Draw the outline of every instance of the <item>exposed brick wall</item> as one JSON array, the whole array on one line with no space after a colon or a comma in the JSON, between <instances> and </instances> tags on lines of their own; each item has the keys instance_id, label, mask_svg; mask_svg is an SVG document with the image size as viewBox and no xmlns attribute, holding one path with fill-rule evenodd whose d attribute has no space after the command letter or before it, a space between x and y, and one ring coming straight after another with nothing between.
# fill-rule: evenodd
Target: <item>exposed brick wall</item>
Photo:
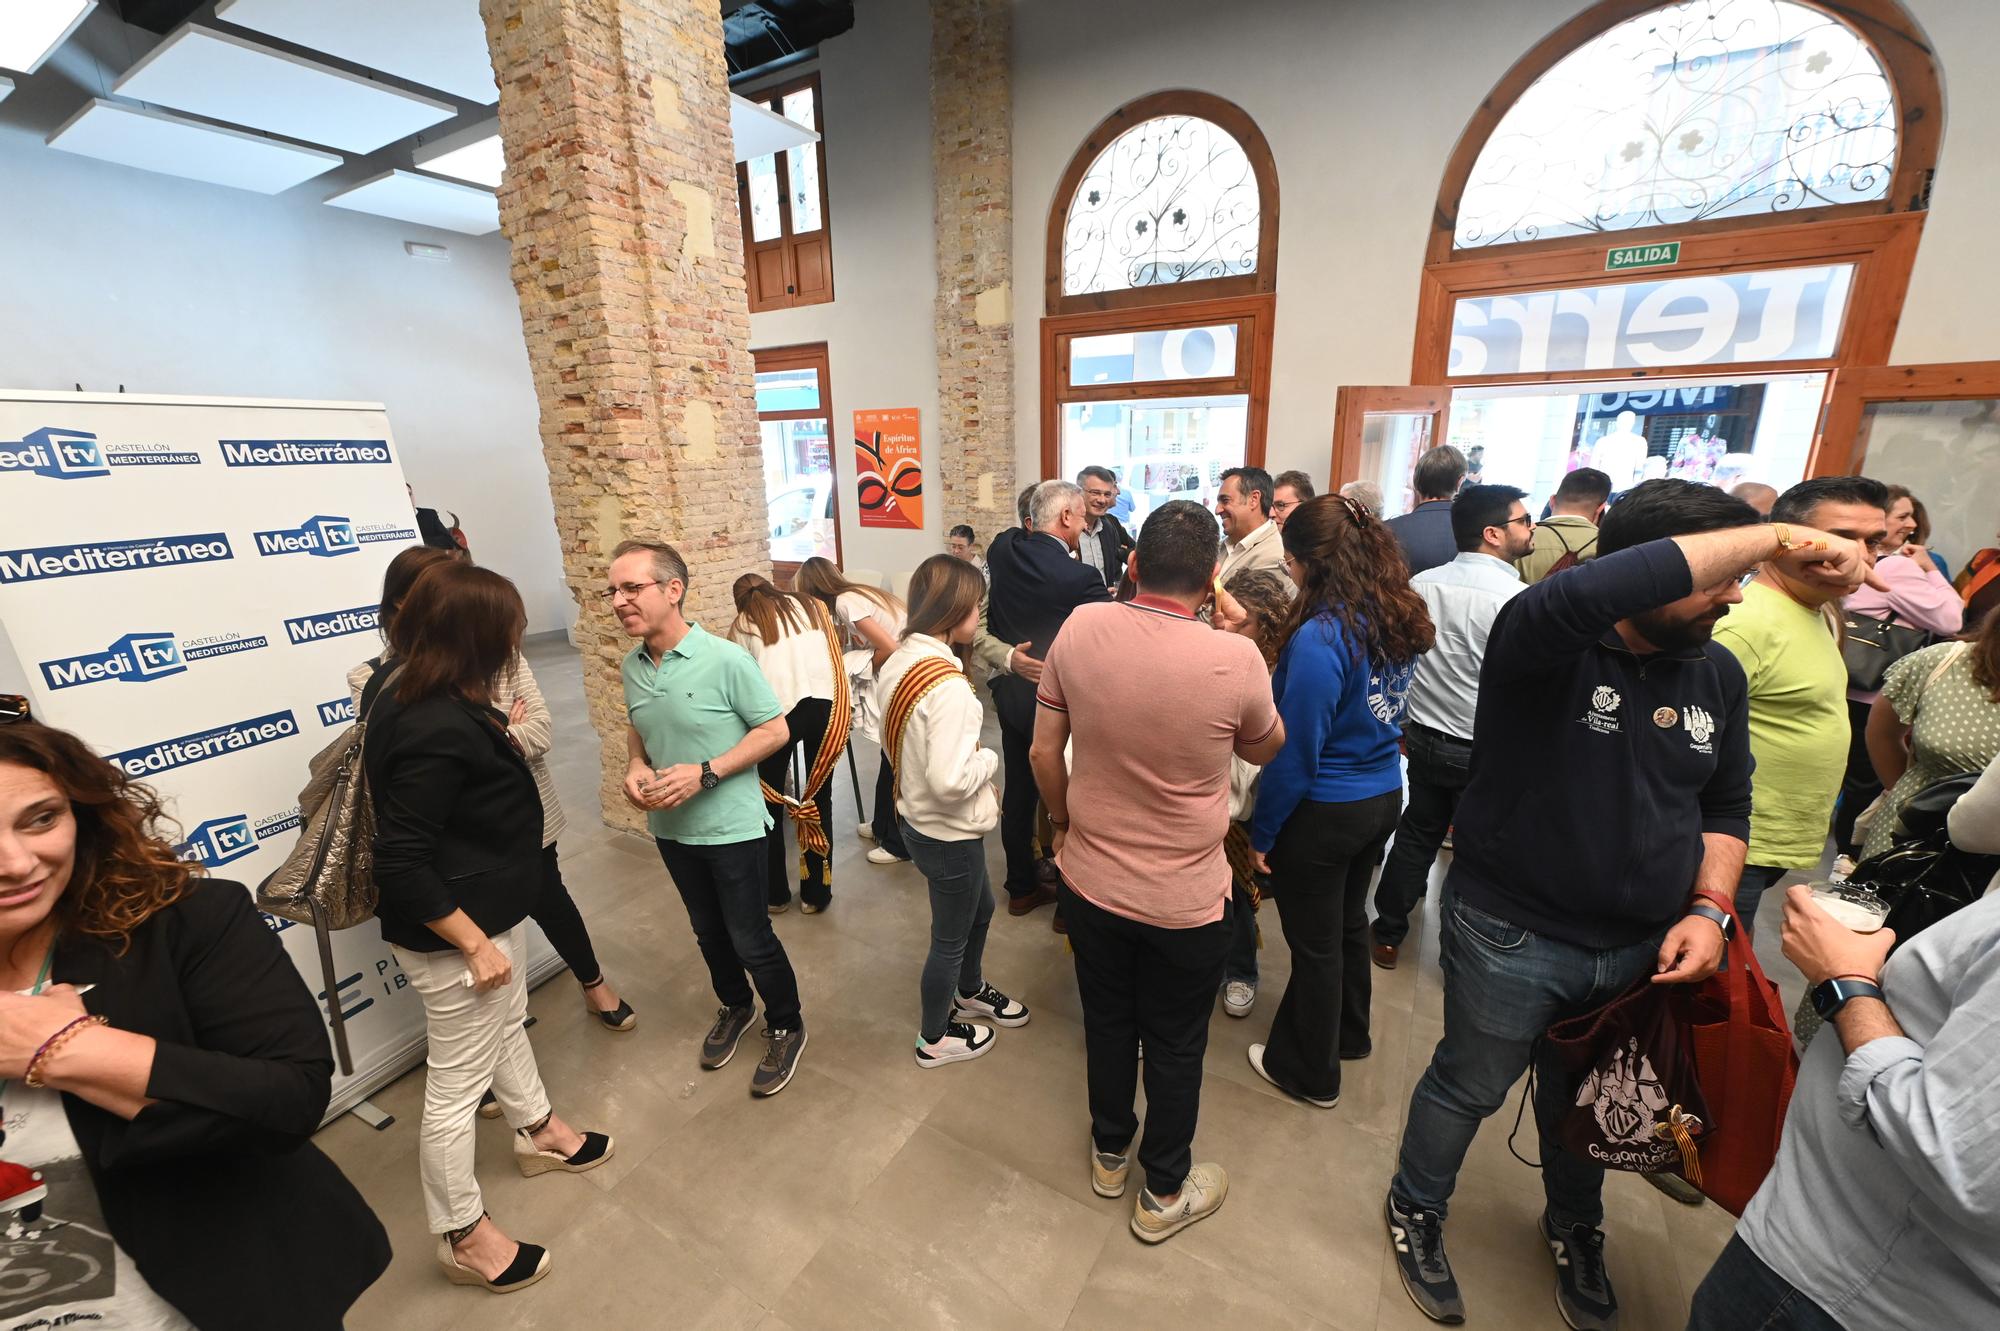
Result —
<instances>
[{"instance_id":1,"label":"exposed brick wall","mask_svg":"<svg viewBox=\"0 0 2000 1331\"><path fill-rule=\"evenodd\" d=\"M930 61L937 286L935 318L939 384L940 437L937 488L942 498L945 527L969 522L983 541L1015 520L1014 350L1011 275L1012 216L1011 101L1011 0L933 0Z\"/></svg>"},{"instance_id":2,"label":"exposed brick wall","mask_svg":"<svg viewBox=\"0 0 2000 1331\"><path fill-rule=\"evenodd\" d=\"M502 229L510 242L567 582L579 603L586 697L603 749L605 814L620 825L638 825L622 794L625 719L617 665L631 644L599 600L610 549L627 537L665 539L684 552L692 576L688 613L718 632L733 613L728 586L743 571L770 572L742 250L719 10L714 0L480 0L500 93L499 110L507 170L499 195Z\"/></svg>"}]
</instances>

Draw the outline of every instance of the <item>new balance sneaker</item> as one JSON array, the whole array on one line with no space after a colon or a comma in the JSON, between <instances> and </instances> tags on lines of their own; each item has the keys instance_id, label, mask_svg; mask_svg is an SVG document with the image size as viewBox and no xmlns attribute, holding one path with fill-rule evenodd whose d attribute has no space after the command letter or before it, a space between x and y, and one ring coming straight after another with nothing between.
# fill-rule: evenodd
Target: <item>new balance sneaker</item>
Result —
<instances>
[{"instance_id":1,"label":"new balance sneaker","mask_svg":"<svg viewBox=\"0 0 2000 1331\"><path fill-rule=\"evenodd\" d=\"M1124 1193L1129 1169L1129 1156L1098 1151L1093 1141L1090 1145L1090 1159L1093 1191L1098 1195L1109 1198L1121 1197Z\"/></svg>"},{"instance_id":2,"label":"new balance sneaker","mask_svg":"<svg viewBox=\"0 0 2000 1331\"><path fill-rule=\"evenodd\" d=\"M1617 1301L1605 1268L1603 1256L1604 1235L1601 1230L1581 1224L1558 1228L1545 1211L1539 1222L1541 1233L1556 1266L1556 1305L1565 1322L1576 1331L1612 1331L1617 1325Z\"/></svg>"},{"instance_id":3,"label":"new balance sneaker","mask_svg":"<svg viewBox=\"0 0 2000 1331\"><path fill-rule=\"evenodd\" d=\"M719 1069L731 1060L743 1035L753 1023L755 1015L754 1006L719 1008L716 1021L704 1038L700 1059L701 1067L710 1070Z\"/></svg>"},{"instance_id":4,"label":"new balance sneaker","mask_svg":"<svg viewBox=\"0 0 2000 1331\"><path fill-rule=\"evenodd\" d=\"M1240 980L1231 980L1225 984L1223 992L1223 1004L1226 1014L1234 1018L1246 1018L1253 1010L1257 994L1257 986L1253 983Z\"/></svg>"},{"instance_id":5,"label":"new balance sneaker","mask_svg":"<svg viewBox=\"0 0 2000 1331\"><path fill-rule=\"evenodd\" d=\"M984 1018L1001 1027L1016 1028L1028 1024L1031 1012L1022 1003L1008 997L988 982L974 995L958 995L955 999L955 1008L960 1013Z\"/></svg>"},{"instance_id":6,"label":"new balance sneaker","mask_svg":"<svg viewBox=\"0 0 2000 1331\"><path fill-rule=\"evenodd\" d=\"M763 1032L768 1042L766 1053L753 1074L751 1091L754 1096L767 1097L780 1092L793 1077L808 1036L804 1030L769 1027Z\"/></svg>"},{"instance_id":7,"label":"new balance sneaker","mask_svg":"<svg viewBox=\"0 0 2000 1331\"><path fill-rule=\"evenodd\" d=\"M1218 1210L1227 1195L1228 1177L1220 1165L1202 1162L1193 1166L1184 1180L1178 1197L1171 1203L1160 1201L1149 1188L1142 1189L1135 1205L1130 1227L1135 1236L1143 1242L1158 1243Z\"/></svg>"},{"instance_id":8,"label":"new balance sneaker","mask_svg":"<svg viewBox=\"0 0 2000 1331\"><path fill-rule=\"evenodd\" d=\"M1831 881L1838 883L1847 881L1856 869L1857 863L1854 857L1844 854L1838 854L1833 862L1829 876Z\"/></svg>"},{"instance_id":9,"label":"new balance sneaker","mask_svg":"<svg viewBox=\"0 0 2000 1331\"><path fill-rule=\"evenodd\" d=\"M1325 1097L1315 1097L1309 1096L1283 1084L1265 1067L1264 1060L1266 1045L1262 1043L1252 1043L1248 1049L1248 1060L1258 1075L1275 1087L1294 1098L1318 1108L1332 1109L1338 1106L1339 1096Z\"/></svg>"},{"instance_id":10,"label":"new balance sneaker","mask_svg":"<svg viewBox=\"0 0 2000 1331\"><path fill-rule=\"evenodd\" d=\"M890 865L908 862L905 857L899 856L878 844L868 851L865 858L870 863L880 865Z\"/></svg>"},{"instance_id":11,"label":"new balance sneaker","mask_svg":"<svg viewBox=\"0 0 2000 1331\"><path fill-rule=\"evenodd\" d=\"M991 1049L997 1037L991 1028L958 1021L949 1021L944 1036L935 1042L927 1042L920 1037L916 1043L914 1057L919 1067L928 1069L980 1057Z\"/></svg>"},{"instance_id":12,"label":"new balance sneaker","mask_svg":"<svg viewBox=\"0 0 2000 1331\"><path fill-rule=\"evenodd\" d=\"M1403 1287L1419 1311L1433 1320L1453 1326L1465 1322L1465 1309L1445 1251L1442 1235L1442 1217L1435 1212L1403 1209L1392 1191L1385 1200L1385 1217Z\"/></svg>"}]
</instances>

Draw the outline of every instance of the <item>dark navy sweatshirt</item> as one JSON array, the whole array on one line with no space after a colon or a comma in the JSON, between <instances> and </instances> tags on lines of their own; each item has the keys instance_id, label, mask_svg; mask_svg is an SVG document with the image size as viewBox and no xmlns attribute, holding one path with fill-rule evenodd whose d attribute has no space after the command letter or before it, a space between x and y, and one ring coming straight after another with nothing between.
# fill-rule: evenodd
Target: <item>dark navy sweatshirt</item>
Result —
<instances>
[{"instance_id":1,"label":"dark navy sweatshirt","mask_svg":"<svg viewBox=\"0 0 2000 1331\"><path fill-rule=\"evenodd\" d=\"M1622 947L1654 936L1686 913L1707 832L1748 840L1752 775L1745 675L1729 651L1713 643L1676 652L1637 655L1615 634L1614 623L1691 594L1691 572L1677 544L1664 539L1597 558L1530 587L1503 606L1493 624L1481 672L1470 780L1455 817L1455 854L1446 885L1471 906L1539 934L1591 948Z\"/></svg>"}]
</instances>

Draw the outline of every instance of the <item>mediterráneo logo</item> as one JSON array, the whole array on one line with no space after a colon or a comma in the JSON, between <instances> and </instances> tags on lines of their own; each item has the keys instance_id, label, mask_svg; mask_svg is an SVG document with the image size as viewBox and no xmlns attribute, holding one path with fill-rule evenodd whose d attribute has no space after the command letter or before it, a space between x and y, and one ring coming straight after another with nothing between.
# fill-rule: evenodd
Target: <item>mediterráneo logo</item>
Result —
<instances>
[{"instance_id":1,"label":"mediterr\u00e1neo logo","mask_svg":"<svg viewBox=\"0 0 2000 1331\"><path fill-rule=\"evenodd\" d=\"M228 537L222 531L115 541L93 542L0 551L0 584L39 581L55 578L222 561L234 558Z\"/></svg>"},{"instance_id":2,"label":"mediterr\u00e1neo logo","mask_svg":"<svg viewBox=\"0 0 2000 1331\"><path fill-rule=\"evenodd\" d=\"M350 723L355 720L355 706L353 700L347 696L327 702L318 704L316 710L321 727L329 727Z\"/></svg>"},{"instance_id":3,"label":"mediterr\u00e1neo logo","mask_svg":"<svg viewBox=\"0 0 2000 1331\"><path fill-rule=\"evenodd\" d=\"M224 463L230 467L362 464L389 464L392 460L391 451L386 440L286 440L219 440Z\"/></svg>"},{"instance_id":4,"label":"mediterr\u00e1neo logo","mask_svg":"<svg viewBox=\"0 0 2000 1331\"><path fill-rule=\"evenodd\" d=\"M199 464L199 453L156 443L105 444L93 433L54 427L46 427L27 433L20 441L0 441L0 474L23 472L58 479L77 479L107 476L111 467Z\"/></svg>"},{"instance_id":5,"label":"mediterr\u00e1neo logo","mask_svg":"<svg viewBox=\"0 0 2000 1331\"><path fill-rule=\"evenodd\" d=\"M284 626L290 643L299 644L377 629L379 622L378 605L367 605L347 609L284 619Z\"/></svg>"},{"instance_id":6,"label":"mediterr\u00e1neo logo","mask_svg":"<svg viewBox=\"0 0 2000 1331\"><path fill-rule=\"evenodd\" d=\"M315 515L296 528L261 531L253 533L258 553L264 556L295 554L307 554L319 557L331 557L358 552L359 545L353 525L345 516Z\"/></svg>"},{"instance_id":7,"label":"mediterr\u00e1neo logo","mask_svg":"<svg viewBox=\"0 0 2000 1331\"><path fill-rule=\"evenodd\" d=\"M185 673L189 664L270 646L268 637L231 634L184 640L169 632L126 634L104 651L57 658L39 663L39 668L51 691L105 681L143 683Z\"/></svg>"},{"instance_id":8,"label":"mediterr\u00e1neo logo","mask_svg":"<svg viewBox=\"0 0 2000 1331\"><path fill-rule=\"evenodd\" d=\"M131 776L144 778L187 765L299 735L298 723L292 711L287 709L107 755L109 760Z\"/></svg>"},{"instance_id":9,"label":"mediterr\u00e1neo logo","mask_svg":"<svg viewBox=\"0 0 2000 1331\"><path fill-rule=\"evenodd\" d=\"M175 847L175 854L183 860L214 867L241 859L256 850L262 841L300 826L302 821L299 808L294 808L259 819L253 824L245 814L231 814L206 820L193 829L187 840Z\"/></svg>"}]
</instances>

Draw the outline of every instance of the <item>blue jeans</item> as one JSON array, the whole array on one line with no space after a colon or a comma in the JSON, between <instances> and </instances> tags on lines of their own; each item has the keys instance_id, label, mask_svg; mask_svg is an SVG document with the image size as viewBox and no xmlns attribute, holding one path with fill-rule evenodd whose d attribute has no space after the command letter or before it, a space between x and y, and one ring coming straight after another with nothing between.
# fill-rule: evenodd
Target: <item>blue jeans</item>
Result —
<instances>
[{"instance_id":1,"label":"blue jeans","mask_svg":"<svg viewBox=\"0 0 2000 1331\"><path fill-rule=\"evenodd\" d=\"M1515 1082L1533 1060L1537 1073L1536 1110L1544 1186L1551 1218L1559 1225L1601 1225L1603 1168L1563 1149L1554 1136L1570 1098L1564 1073L1536 1045L1550 1024L1600 1008L1655 969L1662 935L1621 948L1600 951L1541 936L1462 903L1447 883L1441 903L1445 1005L1445 1032L1413 1093L1392 1191L1404 1209L1446 1212L1460 1165L1481 1123L1502 1106Z\"/></svg>"},{"instance_id":2,"label":"blue jeans","mask_svg":"<svg viewBox=\"0 0 2000 1331\"><path fill-rule=\"evenodd\" d=\"M775 1029L803 1029L796 975L770 923L766 898L768 850L762 835L753 840L719 845L689 844L656 838L658 849L683 902L718 1000L728 1007L752 1006L752 981L764 1001L766 1022Z\"/></svg>"},{"instance_id":3,"label":"blue jeans","mask_svg":"<svg viewBox=\"0 0 2000 1331\"><path fill-rule=\"evenodd\" d=\"M1694 1295L1687 1331L1840 1331L1839 1323L1760 1259L1739 1236L1733 1236Z\"/></svg>"},{"instance_id":4,"label":"blue jeans","mask_svg":"<svg viewBox=\"0 0 2000 1331\"><path fill-rule=\"evenodd\" d=\"M924 836L899 817L901 838L914 863L927 880L931 911L931 943L920 981L922 1037L931 1043L943 1037L949 1020L954 992L968 997L983 988L982 959L994 902L987 869L983 838L945 841Z\"/></svg>"}]
</instances>

